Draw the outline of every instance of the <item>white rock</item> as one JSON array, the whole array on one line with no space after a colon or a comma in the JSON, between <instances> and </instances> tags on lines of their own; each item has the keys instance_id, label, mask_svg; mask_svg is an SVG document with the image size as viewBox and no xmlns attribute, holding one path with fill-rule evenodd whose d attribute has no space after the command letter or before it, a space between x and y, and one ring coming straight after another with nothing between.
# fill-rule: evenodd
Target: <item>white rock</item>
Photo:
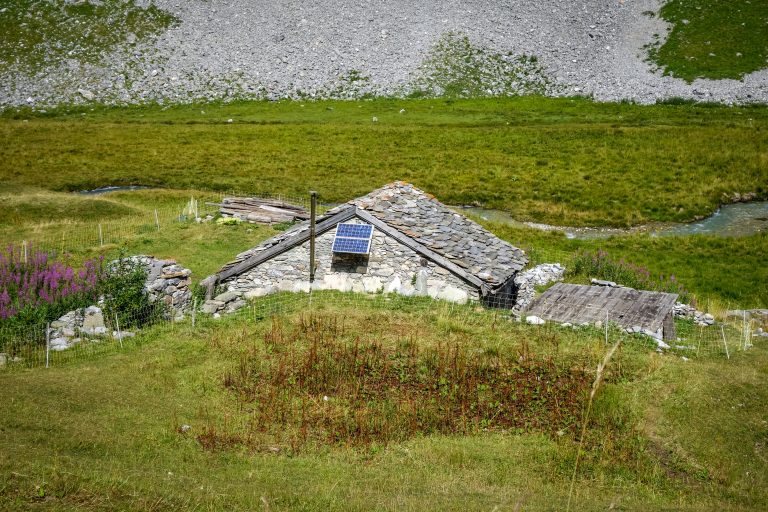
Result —
<instances>
[{"instance_id":1,"label":"white rock","mask_svg":"<svg viewBox=\"0 0 768 512\"><path fill-rule=\"evenodd\" d=\"M58 350L64 349L68 348L69 339L65 337L57 337L50 340L51 349Z\"/></svg>"},{"instance_id":2,"label":"white rock","mask_svg":"<svg viewBox=\"0 0 768 512\"><path fill-rule=\"evenodd\" d=\"M376 293L382 290L383 286L380 278L373 276L367 276L362 279L363 287L366 293Z\"/></svg>"},{"instance_id":3,"label":"white rock","mask_svg":"<svg viewBox=\"0 0 768 512\"><path fill-rule=\"evenodd\" d=\"M402 284L399 276L395 274L395 277L386 285L385 290L388 293L396 293L400 291Z\"/></svg>"},{"instance_id":4,"label":"white rock","mask_svg":"<svg viewBox=\"0 0 768 512\"><path fill-rule=\"evenodd\" d=\"M243 296L247 299L253 299L266 296L273 293L274 289L270 286L271 287L261 287L250 290L245 292Z\"/></svg>"},{"instance_id":5,"label":"white rock","mask_svg":"<svg viewBox=\"0 0 768 512\"><path fill-rule=\"evenodd\" d=\"M89 101L93 100L95 96L94 95L91 91L84 89L78 89L77 92L85 99Z\"/></svg>"},{"instance_id":6,"label":"white rock","mask_svg":"<svg viewBox=\"0 0 768 512\"><path fill-rule=\"evenodd\" d=\"M451 285L449 285L444 288L437 294L437 298L443 300L461 304L465 304L469 298L468 294L466 291Z\"/></svg>"},{"instance_id":7,"label":"white rock","mask_svg":"<svg viewBox=\"0 0 768 512\"><path fill-rule=\"evenodd\" d=\"M526 323L533 325L542 325L546 323L546 321L537 316L533 315L530 315L525 318Z\"/></svg>"},{"instance_id":8,"label":"white rock","mask_svg":"<svg viewBox=\"0 0 768 512\"><path fill-rule=\"evenodd\" d=\"M336 290L346 292L352 291L352 284L351 279L347 276L343 274L326 274L323 280L326 286L326 289L332 290Z\"/></svg>"}]
</instances>

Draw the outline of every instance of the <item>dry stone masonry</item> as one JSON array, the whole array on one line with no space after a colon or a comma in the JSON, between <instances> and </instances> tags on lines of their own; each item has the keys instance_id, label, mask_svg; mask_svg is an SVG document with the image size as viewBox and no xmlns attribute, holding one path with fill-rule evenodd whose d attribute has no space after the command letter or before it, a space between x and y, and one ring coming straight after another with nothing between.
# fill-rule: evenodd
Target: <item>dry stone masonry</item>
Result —
<instances>
[{"instance_id":1,"label":"dry stone masonry","mask_svg":"<svg viewBox=\"0 0 768 512\"><path fill-rule=\"evenodd\" d=\"M545 286L555 282L562 281L566 270L564 266L558 263L547 263L542 264L520 273L516 276L514 280L517 290L515 304L513 309L517 311L523 311L528 307L535 297L536 291L536 286Z\"/></svg>"},{"instance_id":2,"label":"dry stone masonry","mask_svg":"<svg viewBox=\"0 0 768 512\"><path fill-rule=\"evenodd\" d=\"M396 293L408 296L425 296L460 303L479 298L477 290L443 268L427 260L414 251L374 229L370 258L363 259L354 257L344 260L334 256L331 248L334 237L334 231L327 232L316 239L316 275L312 290L332 290L361 293ZM247 299L256 298L278 292L309 292L309 242L305 242L241 275L223 283L227 290L202 305L205 313L232 312L244 306Z\"/></svg>"},{"instance_id":3,"label":"dry stone masonry","mask_svg":"<svg viewBox=\"0 0 768 512\"><path fill-rule=\"evenodd\" d=\"M191 280L191 270L183 267L173 259L164 260L144 255L131 256L130 259L143 265L147 273L145 289L149 292L151 302L162 301L165 305L169 315L180 317L190 309L192 303Z\"/></svg>"},{"instance_id":4,"label":"dry stone masonry","mask_svg":"<svg viewBox=\"0 0 768 512\"><path fill-rule=\"evenodd\" d=\"M145 268L147 275L145 286L152 302L160 301L165 305L166 319L182 317L190 309L192 294L190 289L191 279L191 271L179 265L173 260L160 260L151 256L140 255L128 257L131 261L138 262ZM103 309L103 299L98 304L68 312L50 324L50 340L51 350L58 351L65 350L85 339L97 340L109 337L116 339L131 337L136 333L122 330L118 331L111 328L114 324L112 320L105 321Z\"/></svg>"},{"instance_id":5,"label":"dry stone masonry","mask_svg":"<svg viewBox=\"0 0 768 512\"><path fill-rule=\"evenodd\" d=\"M477 224L440 203L432 196L406 183L395 182L329 211L316 222L319 230L316 240L316 274L312 290L334 290L367 293L396 293L408 296L424 296L460 303L475 300L491 301L506 297L505 307L509 307L514 289L513 277L527 264L527 258L521 250L500 239ZM207 301L202 310L209 313L231 312L244 306L247 300L281 291L310 292L309 273L309 224L303 223L237 256L236 260L224 266L219 273L205 280L209 284L217 282L225 291ZM334 252L332 247L337 225L342 222L372 225L373 233L369 255L356 255Z\"/></svg>"}]
</instances>

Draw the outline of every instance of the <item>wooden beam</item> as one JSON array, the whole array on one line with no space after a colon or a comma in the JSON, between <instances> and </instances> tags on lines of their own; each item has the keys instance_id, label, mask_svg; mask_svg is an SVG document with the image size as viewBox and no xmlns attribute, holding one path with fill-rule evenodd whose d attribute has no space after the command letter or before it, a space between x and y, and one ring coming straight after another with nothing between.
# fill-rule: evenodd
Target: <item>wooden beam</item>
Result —
<instances>
[{"instance_id":1,"label":"wooden beam","mask_svg":"<svg viewBox=\"0 0 768 512\"><path fill-rule=\"evenodd\" d=\"M257 253L237 264L217 274L217 283L225 280L232 276L242 274L268 260L293 248L306 242L310 237L310 230L308 226L305 230L294 236L290 240L285 240L269 248ZM323 234L340 223L350 219L355 216L356 207L352 206L336 214L317 223L316 228L316 236Z\"/></svg>"}]
</instances>

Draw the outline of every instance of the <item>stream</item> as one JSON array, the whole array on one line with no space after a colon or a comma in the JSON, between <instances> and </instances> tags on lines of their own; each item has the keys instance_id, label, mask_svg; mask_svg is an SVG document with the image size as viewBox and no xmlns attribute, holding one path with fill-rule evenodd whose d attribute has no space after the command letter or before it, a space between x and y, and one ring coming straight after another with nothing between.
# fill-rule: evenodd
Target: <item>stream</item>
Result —
<instances>
[{"instance_id":1,"label":"stream","mask_svg":"<svg viewBox=\"0 0 768 512\"><path fill-rule=\"evenodd\" d=\"M739 203L724 205L707 218L689 223L661 223L624 229L620 228L578 228L517 221L506 211L471 207L460 207L459 211L475 215L485 220L520 227L525 227L549 231L563 231L568 239L596 239L636 233L646 233L651 236L668 236L713 235L725 237L735 237L748 236L768 231L768 200L759 202Z\"/></svg>"},{"instance_id":2,"label":"stream","mask_svg":"<svg viewBox=\"0 0 768 512\"><path fill-rule=\"evenodd\" d=\"M471 214L485 220L517 227L525 227L543 230L564 232L567 238L578 239L597 239L626 234L645 233L651 236L670 236L713 235L725 237L735 237L748 236L768 231L768 201L727 204L721 207L711 215L701 220L689 223L661 223L624 229L620 228L584 228L557 226L516 220L507 211L474 207L457 206L452 208L460 212ZM154 188L146 186L132 185L130 186L110 186L77 192L86 195L98 195L112 192L142 190Z\"/></svg>"}]
</instances>

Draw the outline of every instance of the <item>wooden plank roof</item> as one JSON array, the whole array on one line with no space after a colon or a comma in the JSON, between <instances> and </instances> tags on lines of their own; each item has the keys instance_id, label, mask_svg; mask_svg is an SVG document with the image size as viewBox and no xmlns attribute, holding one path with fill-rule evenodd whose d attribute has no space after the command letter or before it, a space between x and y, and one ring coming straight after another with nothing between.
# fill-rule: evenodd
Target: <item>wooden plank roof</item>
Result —
<instances>
[{"instance_id":1,"label":"wooden plank roof","mask_svg":"<svg viewBox=\"0 0 768 512\"><path fill-rule=\"evenodd\" d=\"M590 323L606 320L606 312L610 321L626 328L639 327L655 332L661 331L665 319L670 313L678 298L677 294L636 290L631 288L581 285L561 283L557 283L534 301L526 312L527 315L534 315L543 319L563 323L568 322L573 324Z\"/></svg>"}]
</instances>

